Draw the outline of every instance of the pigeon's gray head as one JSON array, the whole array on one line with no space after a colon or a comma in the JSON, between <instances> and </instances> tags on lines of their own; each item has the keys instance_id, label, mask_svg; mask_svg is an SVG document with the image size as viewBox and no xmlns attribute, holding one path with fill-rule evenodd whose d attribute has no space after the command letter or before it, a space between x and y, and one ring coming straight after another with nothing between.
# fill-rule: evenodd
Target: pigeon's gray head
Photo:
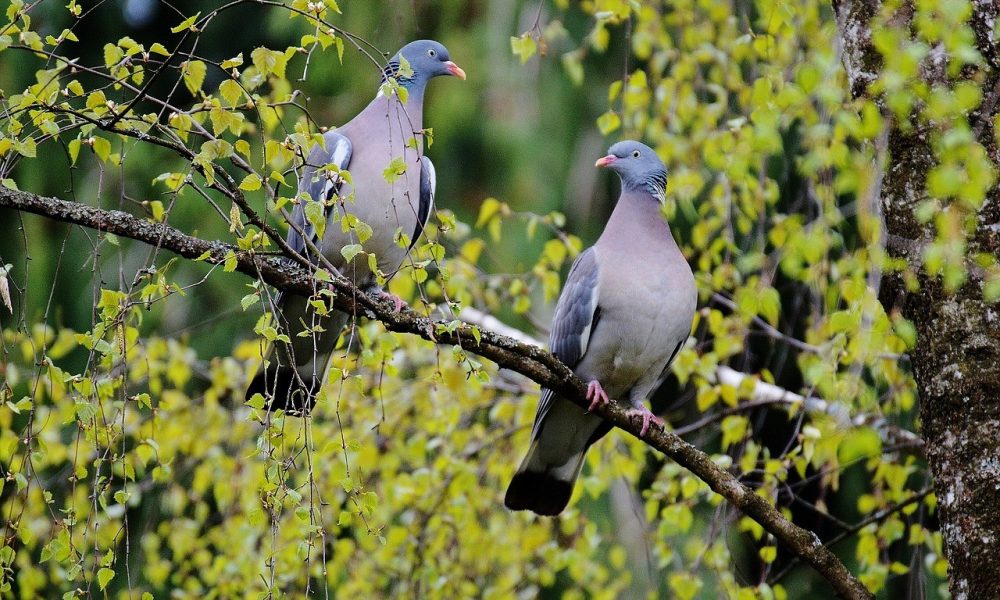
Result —
<instances>
[{"instance_id":1,"label":"pigeon's gray head","mask_svg":"<svg viewBox=\"0 0 1000 600\"><path fill-rule=\"evenodd\" d=\"M662 201L666 185L667 175L666 168L653 149L637 141L627 140L614 144L607 155L597 160L595 167L606 167L618 173L622 181L623 189L628 191L639 190L646 190Z\"/></svg>"},{"instance_id":2,"label":"pigeon's gray head","mask_svg":"<svg viewBox=\"0 0 1000 600\"><path fill-rule=\"evenodd\" d=\"M405 45L389 62L385 70L386 77L395 77L402 87L413 88L423 88L431 78L441 75L448 75L466 79L466 75L463 69L450 60L448 51L441 43L431 40L417 40ZM413 74L401 72L401 55L406 60Z\"/></svg>"}]
</instances>

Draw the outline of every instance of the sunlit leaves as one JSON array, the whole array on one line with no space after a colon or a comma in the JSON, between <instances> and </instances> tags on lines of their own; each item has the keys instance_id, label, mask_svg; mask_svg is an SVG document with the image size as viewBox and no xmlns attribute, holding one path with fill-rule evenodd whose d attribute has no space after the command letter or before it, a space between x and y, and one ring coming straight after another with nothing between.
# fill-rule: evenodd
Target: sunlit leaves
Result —
<instances>
[{"instance_id":1,"label":"sunlit leaves","mask_svg":"<svg viewBox=\"0 0 1000 600\"><path fill-rule=\"evenodd\" d=\"M194 29L194 25L201 13L200 11L185 19L180 23L170 29L171 33L179 33L185 31Z\"/></svg>"},{"instance_id":2,"label":"sunlit leaves","mask_svg":"<svg viewBox=\"0 0 1000 600\"><path fill-rule=\"evenodd\" d=\"M349 244L341 248L341 254L347 262L351 262L355 257L363 251L363 248L361 244Z\"/></svg>"},{"instance_id":3,"label":"sunlit leaves","mask_svg":"<svg viewBox=\"0 0 1000 600\"><path fill-rule=\"evenodd\" d=\"M617 113L613 111L608 111L601 115L597 120L597 125L602 135L608 135L616 131L621 126L621 120Z\"/></svg>"},{"instance_id":4,"label":"sunlit leaves","mask_svg":"<svg viewBox=\"0 0 1000 600\"><path fill-rule=\"evenodd\" d=\"M242 180L239 186L240 189L246 191L256 191L261 188L262 184L260 176L255 173L251 173Z\"/></svg>"},{"instance_id":5,"label":"sunlit leaves","mask_svg":"<svg viewBox=\"0 0 1000 600\"><path fill-rule=\"evenodd\" d=\"M401 156L395 156L390 162L383 171L383 177L387 182L392 183L398 181L400 177L406 173L407 167L405 162Z\"/></svg>"},{"instance_id":6,"label":"sunlit leaves","mask_svg":"<svg viewBox=\"0 0 1000 600\"><path fill-rule=\"evenodd\" d=\"M184 83L188 90L192 95L199 96L207 71L207 66L203 61L197 60L185 61L182 65L182 75Z\"/></svg>"},{"instance_id":7,"label":"sunlit leaves","mask_svg":"<svg viewBox=\"0 0 1000 600\"><path fill-rule=\"evenodd\" d=\"M238 82L232 79L225 79L220 83L219 90L220 95L223 97L230 106L235 106L240 100L244 92Z\"/></svg>"},{"instance_id":8,"label":"sunlit leaves","mask_svg":"<svg viewBox=\"0 0 1000 600\"><path fill-rule=\"evenodd\" d=\"M97 578L99 589L103 591L115 576L115 570L105 567L99 569L97 574Z\"/></svg>"},{"instance_id":9,"label":"sunlit leaves","mask_svg":"<svg viewBox=\"0 0 1000 600\"><path fill-rule=\"evenodd\" d=\"M528 61L537 51L538 45L533 35L529 32L518 36L511 36L510 41L511 49L514 54L519 57L522 64Z\"/></svg>"},{"instance_id":10,"label":"sunlit leaves","mask_svg":"<svg viewBox=\"0 0 1000 600\"><path fill-rule=\"evenodd\" d=\"M505 204L494 198L486 198L481 205L478 217L475 225L477 228L486 226L491 235L494 240L499 240L501 235L501 225L503 216L509 213L509 207Z\"/></svg>"},{"instance_id":11,"label":"sunlit leaves","mask_svg":"<svg viewBox=\"0 0 1000 600\"><path fill-rule=\"evenodd\" d=\"M257 47L251 53L251 59L253 64L262 75L266 76L273 75L279 78L284 78L289 55L287 52L282 52L262 47Z\"/></svg>"},{"instance_id":12,"label":"sunlit leaves","mask_svg":"<svg viewBox=\"0 0 1000 600\"><path fill-rule=\"evenodd\" d=\"M312 227L320 240L324 236L327 224L327 215L326 208L321 202L310 200L306 200L304 206L304 213L308 222Z\"/></svg>"}]
</instances>

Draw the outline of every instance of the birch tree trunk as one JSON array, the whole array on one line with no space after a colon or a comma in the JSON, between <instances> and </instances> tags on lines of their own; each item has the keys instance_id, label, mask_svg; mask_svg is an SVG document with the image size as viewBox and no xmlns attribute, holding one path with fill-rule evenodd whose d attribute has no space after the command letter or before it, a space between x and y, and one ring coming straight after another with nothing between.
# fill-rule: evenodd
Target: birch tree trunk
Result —
<instances>
[{"instance_id":1,"label":"birch tree trunk","mask_svg":"<svg viewBox=\"0 0 1000 600\"><path fill-rule=\"evenodd\" d=\"M920 289L907 288L901 275L886 277L880 294L887 311L900 310L917 327L917 342L911 358L918 386L923 437L934 482L945 549L950 565L949 590L957 600L1000 598L1000 319L1000 307L984 300L984 288L991 283L973 256L997 257L1000 246L1000 192L995 177L982 205L964 221L967 279L955 290L947 291L940 277L926 274L927 246L943 234L938 218L920 218L917 210L928 198L928 174L941 158L934 151L935 136L944 135L939 123L918 113L922 108L918 100L906 124L883 101L880 88L871 86L890 63L875 47L881 27L897 27L917 40L919 26L913 4L904 3L891 14L881 0L843 0L833 2L842 43L842 57L854 96L870 95L887 121L889 160L881 192L886 248L891 257L904 260L916 274ZM974 82L982 92L978 107L967 115L969 129L991 161L994 173L1000 163L994 125L1000 106L1000 57L995 30L1000 5L990 1L973 1L969 21L981 59L976 67L966 66L956 73L946 69L950 57L944 46L931 44L922 61L916 84L925 83L929 89L953 89L961 82Z\"/></svg>"}]
</instances>

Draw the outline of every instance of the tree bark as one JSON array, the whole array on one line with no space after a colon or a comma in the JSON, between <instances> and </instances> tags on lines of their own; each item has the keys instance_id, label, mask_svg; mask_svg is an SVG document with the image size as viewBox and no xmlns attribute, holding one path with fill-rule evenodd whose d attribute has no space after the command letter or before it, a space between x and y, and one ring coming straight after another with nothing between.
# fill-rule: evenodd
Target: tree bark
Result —
<instances>
[{"instance_id":1,"label":"tree bark","mask_svg":"<svg viewBox=\"0 0 1000 600\"><path fill-rule=\"evenodd\" d=\"M921 267L923 246L936 236L934 219L922 224L915 214L916 207L927 198L926 175L936 162L930 143L934 125L915 117L904 129L886 111L889 160L880 198L889 255L904 259L918 273L919 291L908 294L900 277L886 279L880 298L888 312L897 307L914 323L919 337L911 357L920 400L921 434L933 479L949 570L949 588L955 600L1000 598L1000 328L997 319L1000 308L984 302L982 275L969 260L969 280L956 292L948 293L936 277L929 277ZM965 68L959 77L980 83L984 94L980 107L969 116L970 125L996 167L1000 164L993 124L1000 104L1000 54L993 34L1000 7L995 1L972 1L971 26L984 61L980 68ZM840 30L844 63L852 92L857 96L869 94L869 84L876 80L883 64L871 41L872 18L883 10L882 0L835 0L833 4ZM968 238L968 256L982 252L997 256L1000 245L1000 188L993 186L979 212L975 232ZM926 63L920 75L929 85L949 85L937 60ZM912 32L913 6L905 4L889 19Z\"/></svg>"},{"instance_id":2,"label":"tree bark","mask_svg":"<svg viewBox=\"0 0 1000 600\"><path fill-rule=\"evenodd\" d=\"M211 265L225 263L228 257L236 270L283 290L310 296L320 285L328 285L335 293L332 303L338 310L379 320L390 331L414 334L439 344L456 345L527 377L585 408L590 405L586 397L586 384L550 353L537 346L486 330L473 332L473 325L435 321L406 308L397 313L392 301L373 297L358 291L348 280L336 276L328 283L317 283L306 269L290 265L282 257L256 255L217 241L210 241L190 236L166 224L150 222L121 211L110 211L82 204L0 187L0 206L31 213L152 244L189 259L202 258ZM629 414L624 407L613 402L598 407L594 412L614 425L637 437L693 473L742 512L760 524L793 553L821 574L842 599L869 599L873 596L815 534L790 522L768 501L740 482L728 471L717 465L712 458L674 434L656 426L640 437L642 419Z\"/></svg>"}]
</instances>

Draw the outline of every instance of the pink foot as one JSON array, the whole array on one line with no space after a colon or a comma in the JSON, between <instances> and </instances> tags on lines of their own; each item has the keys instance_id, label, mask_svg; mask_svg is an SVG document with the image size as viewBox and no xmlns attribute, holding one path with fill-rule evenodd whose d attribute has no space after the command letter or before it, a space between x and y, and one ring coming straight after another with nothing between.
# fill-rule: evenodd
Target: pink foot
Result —
<instances>
[{"instance_id":1,"label":"pink foot","mask_svg":"<svg viewBox=\"0 0 1000 600\"><path fill-rule=\"evenodd\" d=\"M586 398L592 402L588 408L588 412L592 412L597 407L607 404L609 399L598 380L588 382Z\"/></svg>"},{"instance_id":2,"label":"pink foot","mask_svg":"<svg viewBox=\"0 0 1000 600\"><path fill-rule=\"evenodd\" d=\"M627 411L630 416L637 415L642 418L642 427L640 433L640 438L645 436L651 422L662 428L665 426L665 422L659 417L655 415L644 406L641 406Z\"/></svg>"},{"instance_id":3,"label":"pink foot","mask_svg":"<svg viewBox=\"0 0 1000 600\"><path fill-rule=\"evenodd\" d=\"M379 290L378 293L379 296L384 299L392 300L394 304L394 312L399 313L405 305L405 302L400 297L390 293L384 290Z\"/></svg>"}]
</instances>

